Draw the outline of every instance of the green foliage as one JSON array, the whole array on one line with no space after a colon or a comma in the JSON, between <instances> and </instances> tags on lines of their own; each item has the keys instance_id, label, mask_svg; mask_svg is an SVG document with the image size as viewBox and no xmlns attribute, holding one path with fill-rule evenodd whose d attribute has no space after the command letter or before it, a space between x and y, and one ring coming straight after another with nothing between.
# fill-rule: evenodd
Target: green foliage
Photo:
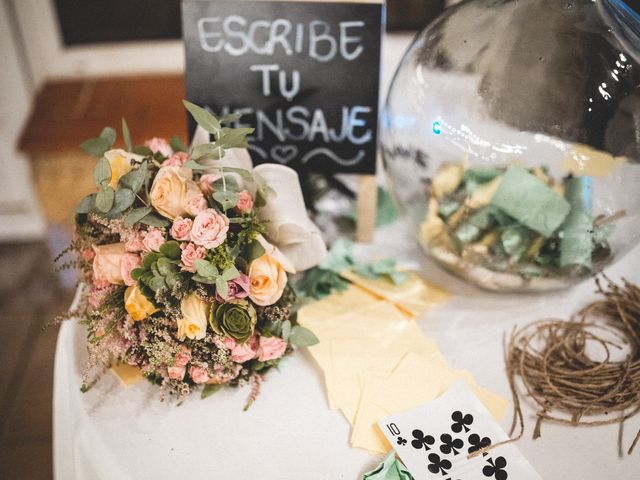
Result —
<instances>
[{"instance_id":1,"label":"green foliage","mask_svg":"<svg viewBox=\"0 0 640 480\"><path fill-rule=\"evenodd\" d=\"M201 399L205 399L219 391L225 385L223 384L209 384L205 385L201 392Z\"/></svg>"},{"instance_id":2,"label":"green foliage","mask_svg":"<svg viewBox=\"0 0 640 480\"><path fill-rule=\"evenodd\" d=\"M144 257L142 267L134 269L131 273L132 277L136 281L143 292L150 290L155 293L165 288L173 289L176 284L185 280L185 274L180 269L180 251L179 244L174 241L166 241L160 248L160 252L151 252ZM154 295L147 295L152 299Z\"/></svg>"},{"instance_id":3,"label":"green foliage","mask_svg":"<svg viewBox=\"0 0 640 480\"><path fill-rule=\"evenodd\" d=\"M343 291L347 289L349 284L346 280L342 279L339 274L333 271L316 267L306 271L302 279L296 285L296 289L301 296L316 299L322 299L337 291Z\"/></svg>"},{"instance_id":4,"label":"green foliage","mask_svg":"<svg viewBox=\"0 0 640 480\"><path fill-rule=\"evenodd\" d=\"M228 281L234 280L240 276L240 274L236 267L232 264L223 270L219 270L211 261L203 259L194 260L194 264L197 274L192 277L195 282L215 285L217 293L223 298L226 298L228 294Z\"/></svg>"},{"instance_id":5,"label":"green foliage","mask_svg":"<svg viewBox=\"0 0 640 480\"><path fill-rule=\"evenodd\" d=\"M152 212L152 207L143 207L137 208L131 210L125 218L124 222L124 226L128 228L132 226L136 223L144 218Z\"/></svg>"},{"instance_id":6,"label":"green foliage","mask_svg":"<svg viewBox=\"0 0 640 480\"><path fill-rule=\"evenodd\" d=\"M188 150L187 146L185 145L179 137L175 135L171 137L170 141L170 145L173 151L176 152L187 152Z\"/></svg>"},{"instance_id":7,"label":"green foliage","mask_svg":"<svg viewBox=\"0 0 640 480\"><path fill-rule=\"evenodd\" d=\"M91 155L99 158L103 156L105 152L106 152L112 148L116 139L116 133L114 129L110 127L105 127L102 131L99 137L89 139L83 142L80 146L82 149Z\"/></svg>"},{"instance_id":8,"label":"green foliage","mask_svg":"<svg viewBox=\"0 0 640 480\"><path fill-rule=\"evenodd\" d=\"M291 328L290 334L288 338L289 342L294 346L299 347L306 347L314 345L320 342L319 341L315 334L309 330L299 325L296 325Z\"/></svg>"},{"instance_id":9,"label":"green foliage","mask_svg":"<svg viewBox=\"0 0 640 480\"><path fill-rule=\"evenodd\" d=\"M129 152L133 151L132 144L132 143L129 129L126 121L123 117L122 120L122 128L123 136L128 153Z\"/></svg>"}]
</instances>

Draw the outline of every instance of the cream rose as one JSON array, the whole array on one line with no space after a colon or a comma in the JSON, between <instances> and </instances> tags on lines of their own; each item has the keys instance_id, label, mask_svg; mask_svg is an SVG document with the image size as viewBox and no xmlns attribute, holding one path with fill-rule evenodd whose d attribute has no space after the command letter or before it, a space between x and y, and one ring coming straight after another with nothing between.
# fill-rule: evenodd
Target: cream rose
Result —
<instances>
[{"instance_id":1,"label":"cream rose","mask_svg":"<svg viewBox=\"0 0 640 480\"><path fill-rule=\"evenodd\" d=\"M92 247L95 254L93 262L93 271L94 279L98 281L104 281L113 284L123 284L124 282L121 267L121 263L123 258L127 253L124 243L116 243L114 244L102 245L98 246L94 245Z\"/></svg>"},{"instance_id":2,"label":"cream rose","mask_svg":"<svg viewBox=\"0 0 640 480\"><path fill-rule=\"evenodd\" d=\"M188 212L187 207L195 196L200 196L201 194L199 187L191 178L191 170L174 166L161 167L153 182L150 194L150 201L153 207L163 216L172 220L179 216L187 216Z\"/></svg>"},{"instance_id":3,"label":"cream rose","mask_svg":"<svg viewBox=\"0 0 640 480\"><path fill-rule=\"evenodd\" d=\"M177 320L178 328L178 337L182 339L187 338L199 340L205 338L210 306L207 302L192 294L184 298L181 302L181 317Z\"/></svg>"},{"instance_id":4,"label":"cream rose","mask_svg":"<svg viewBox=\"0 0 640 480\"><path fill-rule=\"evenodd\" d=\"M132 170L132 160L140 162L145 158L139 155L133 154L121 149L114 149L106 152L104 156L107 160L111 168L111 179L109 185L112 189L115 189L120 178Z\"/></svg>"},{"instance_id":5,"label":"cream rose","mask_svg":"<svg viewBox=\"0 0 640 480\"><path fill-rule=\"evenodd\" d=\"M158 311L158 309L147 298L135 284L126 289L124 298L125 300L125 308L127 312L134 321L139 321L143 320L154 313Z\"/></svg>"}]
</instances>

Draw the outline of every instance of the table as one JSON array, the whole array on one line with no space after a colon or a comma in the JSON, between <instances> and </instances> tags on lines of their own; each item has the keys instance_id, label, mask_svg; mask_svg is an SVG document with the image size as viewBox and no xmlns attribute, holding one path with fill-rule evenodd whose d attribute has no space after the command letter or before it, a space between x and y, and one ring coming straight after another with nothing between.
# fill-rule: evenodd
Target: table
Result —
<instances>
[{"instance_id":1,"label":"table","mask_svg":"<svg viewBox=\"0 0 640 480\"><path fill-rule=\"evenodd\" d=\"M376 465L380 459L348 445L349 425L339 412L329 409L320 372L307 351L299 351L284 362L280 372L270 372L262 387L262 393L247 412L242 411L248 390L224 389L205 401L194 395L179 406L169 401L161 402L156 388L143 381L128 389L123 388L109 372L87 393L80 393L81 374L86 358L84 328L76 322L65 322L60 330L55 363L54 408L54 469L57 480L88 479L96 480L161 479L185 478L192 480L219 478L281 480L294 479L317 480L356 479ZM549 294L503 295L482 291L451 276L423 257L404 226L398 223L377 230L374 244L356 247L359 258L396 254L404 266L422 269L426 277L445 286L456 295L448 302L423 315L418 321L425 334L436 339L439 347L453 367L470 370L480 384L508 398L509 390L503 363L503 334L510 332L513 326L548 316L565 317L593 298L594 282L587 281L570 290ZM531 440L534 409L526 401L524 407L526 434L517 446L545 480L637 479L640 475L640 450L622 460L617 457L617 426L580 429L543 423L542 438ZM622 276L640 283L640 247L606 271L616 281ZM628 446L640 425L639 415L627 422L624 431L624 445ZM511 417L507 414L501 423L506 430Z\"/></svg>"}]
</instances>

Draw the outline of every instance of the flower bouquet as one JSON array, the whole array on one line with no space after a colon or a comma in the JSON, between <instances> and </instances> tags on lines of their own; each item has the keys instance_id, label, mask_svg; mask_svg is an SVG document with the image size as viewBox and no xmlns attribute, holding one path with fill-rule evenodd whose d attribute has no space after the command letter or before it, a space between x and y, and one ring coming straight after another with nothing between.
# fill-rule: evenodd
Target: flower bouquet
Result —
<instances>
[{"instance_id":1,"label":"flower bouquet","mask_svg":"<svg viewBox=\"0 0 640 480\"><path fill-rule=\"evenodd\" d=\"M247 136L253 129L228 127L238 116L216 117L204 109L185 101L185 105L200 126L190 150L175 137L170 142L157 138L133 148L125 121L122 128L126 149L114 149L116 130L106 127L99 137L85 141L81 147L99 158L93 176L97 191L83 199L77 209L75 236L68 250L80 254L72 264L83 272L79 306L72 312L88 329L89 364L84 375L84 390L94 383L104 369L116 364L127 364L167 392L181 398L202 387L203 398L225 385L253 384L251 399L255 398L262 376L296 346L311 345L317 341L313 334L296 323L296 295L288 280L288 275L321 262L326 250L318 231L307 217L296 172L282 165L266 164L253 168L245 149Z\"/></svg>"}]
</instances>

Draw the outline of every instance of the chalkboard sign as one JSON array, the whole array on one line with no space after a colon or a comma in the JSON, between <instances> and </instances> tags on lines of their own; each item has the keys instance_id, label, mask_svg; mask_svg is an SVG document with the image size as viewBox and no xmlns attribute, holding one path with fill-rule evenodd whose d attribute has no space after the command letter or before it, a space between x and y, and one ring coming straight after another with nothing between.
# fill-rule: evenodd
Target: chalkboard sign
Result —
<instances>
[{"instance_id":1,"label":"chalkboard sign","mask_svg":"<svg viewBox=\"0 0 640 480\"><path fill-rule=\"evenodd\" d=\"M376 154L382 6L379 2L261 1L214 0L183 0L183 31L186 48L186 93L188 100L208 108L218 115L236 112L244 114L235 127L250 126L256 129L250 140L250 153L255 163L278 162L302 171L306 170L330 173L375 173Z\"/></svg>"}]
</instances>

